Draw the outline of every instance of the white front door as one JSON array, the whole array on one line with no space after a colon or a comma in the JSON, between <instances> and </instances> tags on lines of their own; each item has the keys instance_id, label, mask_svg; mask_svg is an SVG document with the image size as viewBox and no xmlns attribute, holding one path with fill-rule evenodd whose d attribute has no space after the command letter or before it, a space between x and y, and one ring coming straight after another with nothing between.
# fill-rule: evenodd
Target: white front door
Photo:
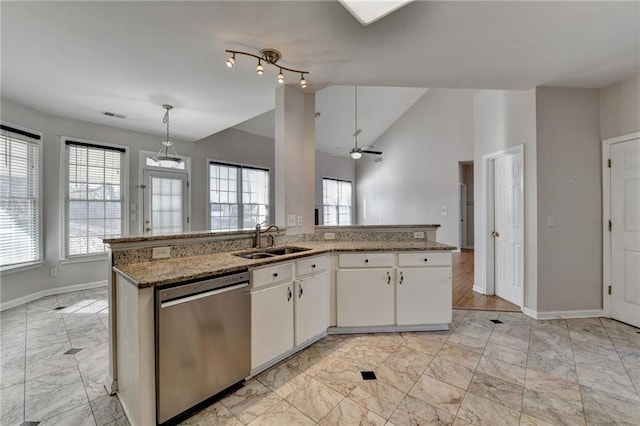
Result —
<instances>
[{"instance_id":1,"label":"white front door","mask_svg":"<svg viewBox=\"0 0 640 426\"><path fill-rule=\"evenodd\" d=\"M144 224L143 228L145 234L159 234L180 233L188 230L188 222L187 175L183 173L166 172L162 171L144 170L144 177Z\"/></svg>"},{"instance_id":2,"label":"white front door","mask_svg":"<svg viewBox=\"0 0 640 426\"><path fill-rule=\"evenodd\" d=\"M495 294L521 307L523 300L523 216L522 163L520 155L516 153L512 153L494 159L494 229L492 233L494 240L494 248Z\"/></svg>"},{"instance_id":3,"label":"white front door","mask_svg":"<svg viewBox=\"0 0 640 426\"><path fill-rule=\"evenodd\" d=\"M640 138L611 145L611 223L611 317L640 328Z\"/></svg>"}]
</instances>

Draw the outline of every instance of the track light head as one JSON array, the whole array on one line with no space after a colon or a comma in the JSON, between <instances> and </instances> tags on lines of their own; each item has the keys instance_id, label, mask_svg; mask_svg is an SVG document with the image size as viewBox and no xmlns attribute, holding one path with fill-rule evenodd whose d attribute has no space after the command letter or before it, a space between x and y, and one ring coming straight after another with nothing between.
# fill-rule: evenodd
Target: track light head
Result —
<instances>
[{"instance_id":1,"label":"track light head","mask_svg":"<svg viewBox=\"0 0 640 426\"><path fill-rule=\"evenodd\" d=\"M307 82L304 77L304 75L305 74L301 73L300 85L302 88L306 88L307 86Z\"/></svg>"},{"instance_id":2,"label":"track light head","mask_svg":"<svg viewBox=\"0 0 640 426\"><path fill-rule=\"evenodd\" d=\"M259 58L258 63L258 64L256 68L256 71L258 75L263 75L264 73L264 68L262 64L261 65L261 61Z\"/></svg>"},{"instance_id":3,"label":"track light head","mask_svg":"<svg viewBox=\"0 0 640 426\"><path fill-rule=\"evenodd\" d=\"M235 53L233 53L232 56L227 59L226 63L227 67L232 68L234 66L235 62Z\"/></svg>"},{"instance_id":4,"label":"track light head","mask_svg":"<svg viewBox=\"0 0 640 426\"><path fill-rule=\"evenodd\" d=\"M282 72L282 69L280 69L280 71L277 77L277 82L281 84L284 83L284 76Z\"/></svg>"}]
</instances>

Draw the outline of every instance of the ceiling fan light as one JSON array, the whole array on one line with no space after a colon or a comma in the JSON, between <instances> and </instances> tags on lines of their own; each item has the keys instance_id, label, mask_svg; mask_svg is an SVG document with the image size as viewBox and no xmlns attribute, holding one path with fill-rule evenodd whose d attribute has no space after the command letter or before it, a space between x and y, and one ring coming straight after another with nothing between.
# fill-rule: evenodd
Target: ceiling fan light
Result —
<instances>
[{"instance_id":1,"label":"ceiling fan light","mask_svg":"<svg viewBox=\"0 0 640 426\"><path fill-rule=\"evenodd\" d=\"M280 71L277 77L277 82L281 84L284 83L284 76L282 72L282 69L280 69Z\"/></svg>"},{"instance_id":2,"label":"ceiling fan light","mask_svg":"<svg viewBox=\"0 0 640 426\"><path fill-rule=\"evenodd\" d=\"M263 75L264 73L264 69L263 65L262 65L260 60L258 60L258 64L256 68L256 71L258 75Z\"/></svg>"},{"instance_id":3,"label":"ceiling fan light","mask_svg":"<svg viewBox=\"0 0 640 426\"><path fill-rule=\"evenodd\" d=\"M232 55L232 56L227 59L226 63L227 67L232 68L234 66L235 62L235 54Z\"/></svg>"},{"instance_id":4,"label":"ceiling fan light","mask_svg":"<svg viewBox=\"0 0 640 426\"><path fill-rule=\"evenodd\" d=\"M362 152L359 150L352 150L350 153L351 158L355 160L360 159L362 156Z\"/></svg>"}]
</instances>

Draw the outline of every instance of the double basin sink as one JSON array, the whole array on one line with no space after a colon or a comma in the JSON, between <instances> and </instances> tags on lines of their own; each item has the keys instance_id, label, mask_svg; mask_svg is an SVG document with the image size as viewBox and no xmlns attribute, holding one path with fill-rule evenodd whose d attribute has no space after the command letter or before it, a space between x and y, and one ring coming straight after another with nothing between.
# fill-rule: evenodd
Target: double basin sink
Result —
<instances>
[{"instance_id":1,"label":"double basin sink","mask_svg":"<svg viewBox=\"0 0 640 426\"><path fill-rule=\"evenodd\" d=\"M235 255L247 259L260 259L276 257L284 255L306 251L311 249L291 246L284 246L282 247L273 247L262 249L257 249L255 250L236 253Z\"/></svg>"}]
</instances>

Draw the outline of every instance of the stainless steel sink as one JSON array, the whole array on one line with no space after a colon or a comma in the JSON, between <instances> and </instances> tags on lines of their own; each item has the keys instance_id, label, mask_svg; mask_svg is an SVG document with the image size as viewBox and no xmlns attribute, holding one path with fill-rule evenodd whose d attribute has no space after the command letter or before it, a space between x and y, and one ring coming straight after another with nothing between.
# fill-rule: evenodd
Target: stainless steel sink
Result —
<instances>
[{"instance_id":1,"label":"stainless steel sink","mask_svg":"<svg viewBox=\"0 0 640 426\"><path fill-rule=\"evenodd\" d=\"M287 246L283 247L276 247L270 248L265 250L266 253L277 255L283 255L301 252L309 250L311 249L305 248L290 246Z\"/></svg>"},{"instance_id":2,"label":"stainless steel sink","mask_svg":"<svg viewBox=\"0 0 640 426\"><path fill-rule=\"evenodd\" d=\"M234 255L248 259L261 259L275 257L295 253L306 251L311 249L291 246L285 246L283 247L274 247L237 253Z\"/></svg>"},{"instance_id":3,"label":"stainless steel sink","mask_svg":"<svg viewBox=\"0 0 640 426\"><path fill-rule=\"evenodd\" d=\"M265 258L276 257L276 255L274 254L263 252L257 252L253 253L240 253L235 255L241 257L248 259L261 259Z\"/></svg>"}]
</instances>

